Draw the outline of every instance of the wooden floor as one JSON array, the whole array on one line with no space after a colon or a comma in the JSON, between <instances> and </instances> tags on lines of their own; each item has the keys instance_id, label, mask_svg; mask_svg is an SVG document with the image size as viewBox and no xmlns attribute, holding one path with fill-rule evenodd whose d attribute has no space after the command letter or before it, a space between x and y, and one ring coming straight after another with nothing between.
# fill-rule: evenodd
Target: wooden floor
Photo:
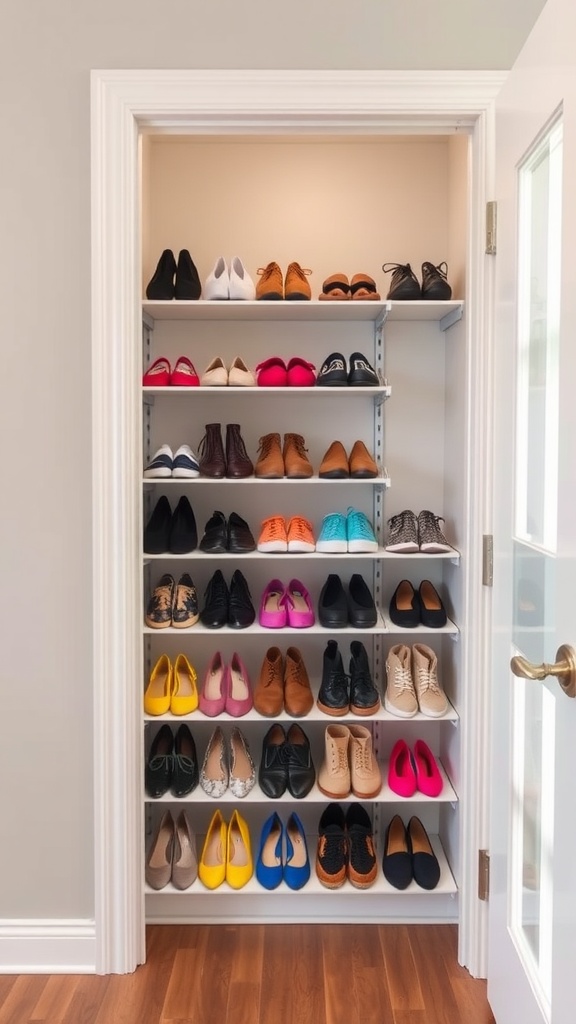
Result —
<instances>
[{"instance_id":1,"label":"wooden floor","mask_svg":"<svg viewBox=\"0 0 576 1024\"><path fill-rule=\"evenodd\" d=\"M456 961L456 927L428 925L290 925L151 926L148 930L148 961L130 976L0 976L0 1024L231 1024L493 1024L494 1020L486 1000L486 983L471 977Z\"/></svg>"}]
</instances>

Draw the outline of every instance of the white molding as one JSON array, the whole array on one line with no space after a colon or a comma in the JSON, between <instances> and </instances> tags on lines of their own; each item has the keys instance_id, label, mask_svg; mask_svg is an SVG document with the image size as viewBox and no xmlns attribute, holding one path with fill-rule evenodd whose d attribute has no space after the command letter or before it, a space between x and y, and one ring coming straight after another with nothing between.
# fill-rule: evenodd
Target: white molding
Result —
<instances>
[{"instance_id":1,"label":"white molding","mask_svg":"<svg viewBox=\"0 0 576 1024\"><path fill-rule=\"evenodd\" d=\"M141 635L131 609L142 606L140 539L140 397L134 385L140 374L139 347L141 324L138 204L138 132L180 131L201 133L368 134L399 132L470 131L478 180L474 203L481 203L493 142L490 119L494 100L506 76L497 72L141 71L92 71L93 388L94 637L96 970L103 973L132 971L145 957L142 864ZM470 775L484 765L484 738L473 752L466 788L466 855L463 859L462 884L467 893L463 931L475 940L463 943L464 962L477 974L483 941L482 918L473 901L476 871L471 854L485 828L485 800ZM488 642L484 610L474 608L474 595L469 593L468 612L482 615L468 646L467 678L476 684ZM480 275L474 302L476 313L471 330L482 331L484 277ZM471 258L481 243L480 210L476 208L470 245ZM477 435L484 439L487 411L480 402L475 411ZM473 522L483 521L479 492L471 490ZM486 713L479 689L470 708ZM485 466L486 450L475 452Z\"/></svg>"},{"instance_id":2,"label":"white molding","mask_svg":"<svg viewBox=\"0 0 576 1024\"><path fill-rule=\"evenodd\" d=\"M38 974L43 973L56 974L95 973L95 924L93 920L36 920L6 919L0 921L0 974Z\"/></svg>"}]
</instances>

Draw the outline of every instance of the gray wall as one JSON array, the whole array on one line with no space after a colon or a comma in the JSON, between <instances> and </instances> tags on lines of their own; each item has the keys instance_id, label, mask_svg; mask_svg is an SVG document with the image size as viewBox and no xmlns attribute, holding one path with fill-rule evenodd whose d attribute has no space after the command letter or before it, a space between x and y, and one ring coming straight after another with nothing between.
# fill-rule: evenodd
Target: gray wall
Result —
<instances>
[{"instance_id":1,"label":"gray wall","mask_svg":"<svg viewBox=\"0 0 576 1024\"><path fill-rule=\"evenodd\" d=\"M49 3L3 5L3 58L0 67L0 275L2 302L2 394L0 422L3 447L0 534L2 576L0 586L0 774L2 793L0 820L0 918L81 918L93 915L92 790L90 280L89 68L199 68L502 69L510 66L543 5L543 0L452 0L443 3L312 0L199 3L188 0L101 0L96 4L78 4L76 0L53 0Z\"/></svg>"}]
</instances>

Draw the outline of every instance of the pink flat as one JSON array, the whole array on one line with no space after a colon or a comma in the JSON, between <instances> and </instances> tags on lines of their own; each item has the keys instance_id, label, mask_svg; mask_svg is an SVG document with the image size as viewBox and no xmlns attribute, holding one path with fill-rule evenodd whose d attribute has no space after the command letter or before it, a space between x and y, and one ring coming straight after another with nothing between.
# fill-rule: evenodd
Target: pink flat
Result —
<instances>
[{"instance_id":1,"label":"pink flat","mask_svg":"<svg viewBox=\"0 0 576 1024\"><path fill-rule=\"evenodd\" d=\"M415 793L417 788L415 763L409 748L405 740L400 739L395 744L391 752L388 770L388 785L393 792L403 797L411 797Z\"/></svg>"},{"instance_id":2,"label":"pink flat","mask_svg":"<svg viewBox=\"0 0 576 1024\"><path fill-rule=\"evenodd\" d=\"M315 616L309 592L299 580L292 579L288 585L282 599L287 611L287 615L288 625L294 628L306 628L314 625L315 620Z\"/></svg>"},{"instance_id":3,"label":"pink flat","mask_svg":"<svg viewBox=\"0 0 576 1024\"><path fill-rule=\"evenodd\" d=\"M279 357L272 357L260 363L256 368L256 377L258 386L263 387L287 387L288 379L287 369L283 359Z\"/></svg>"},{"instance_id":4,"label":"pink flat","mask_svg":"<svg viewBox=\"0 0 576 1024\"><path fill-rule=\"evenodd\" d=\"M199 699L199 711L209 717L214 717L220 714L225 710L228 681L227 680L227 670L219 651L213 657L207 669L204 679Z\"/></svg>"},{"instance_id":5,"label":"pink flat","mask_svg":"<svg viewBox=\"0 0 576 1024\"><path fill-rule=\"evenodd\" d=\"M287 385L293 387L311 387L315 385L316 377L316 369L313 364L300 357L292 357L287 365Z\"/></svg>"},{"instance_id":6,"label":"pink flat","mask_svg":"<svg viewBox=\"0 0 576 1024\"><path fill-rule=\"evenodd\" d=\"M235 652L228 667L225 711L234 717L240 717L246 714L253 706L252 691L248 672L239 655Z\"/></svg>"},{"instance_id":7,"label":"pink flat","mask_svg":"<svg viewBox=\"0 0 576 1024\"><path fill-rule=\"evenodd\" d=\"M418 790L427 796L434 797L438 796L441 792L443 788L443 781L435 758L427 744L423 740L419 739L415 742L414 749L414 757L416 773L416 781Z\"/></svg>"},{"instance_id":8,"label":"pink flat","mask_svg":"<svg viewBox=\"0 0 576 1024\"><path fill-rule=\"evenodd\" d=\"M269 628L282 628L288 624L288 619L286 603L283 599L285 591L282 582L278 579L272 579L263 592L260 605L259 614L259 621L262 626Z\"/></svg>"},{"instance_id":9,"label":"pink flat","mask_svg":"<svg viewBox=\"0 0 576 1024\"><path fill-rule=\"evenodd\" d=\"M200 382L199 377L194 366L190 360L184 356L180 356L177 361L174 370L171 375L170 380L171 386L199 386Z\"/></svg>"},{"instance_id":10,"label":"pink flat","mask_svg":"<svg viewBox=\"0 0 576 1024\"><path fill-rule=\"evenodd\" d=\"M142 382L145 387L163 387L170 385L171 367L167 358L160 357L151 364L143 375Z\"/></svg>"}]
</instances>

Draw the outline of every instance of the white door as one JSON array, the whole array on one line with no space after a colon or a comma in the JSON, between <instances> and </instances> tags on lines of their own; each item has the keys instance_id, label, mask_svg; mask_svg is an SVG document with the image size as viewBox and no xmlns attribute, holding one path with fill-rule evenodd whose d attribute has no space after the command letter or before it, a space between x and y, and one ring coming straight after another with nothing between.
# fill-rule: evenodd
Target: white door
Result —
<instances>
[{"instance_id":1,"label":"white door","mask_svg":"<svg viewBox=\"0 0 576 1024\"><path fill-rule=\"evenodd\" d=\"M573 944L576 927L576 702L560 688L566 677L525 678L545 663L555 663L560 645L576 646L576 148L576 15L573 0L550 0L497 101L497 210L495 381L494 620L488 996L498 1024L573 1024L576 1019L576 969Z\"/></svg>"}]
</instances>

